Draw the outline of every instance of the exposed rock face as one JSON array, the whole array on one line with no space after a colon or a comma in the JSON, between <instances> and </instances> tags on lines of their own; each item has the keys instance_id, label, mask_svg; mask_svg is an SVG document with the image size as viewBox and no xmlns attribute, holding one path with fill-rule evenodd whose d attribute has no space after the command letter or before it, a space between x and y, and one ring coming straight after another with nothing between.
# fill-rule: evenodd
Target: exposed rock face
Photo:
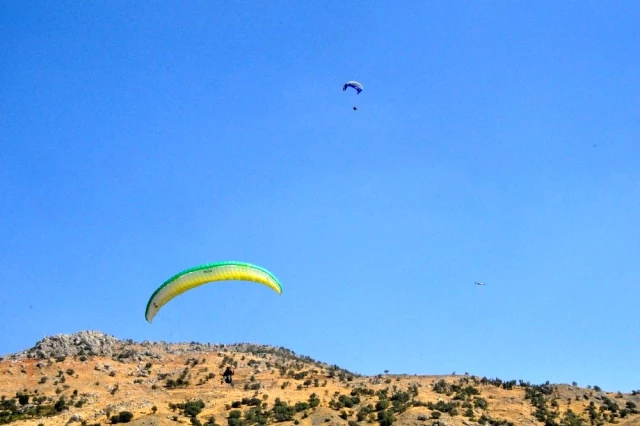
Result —
<instances>
[{"instance_id":1,"label":"exposed rock face","mask_svg":"<svg viewBox=\"0 0 640 426\"><path fill-rule=\"evenodd\" d=\"M163 359L167 355L177 355L190 354L195 356L190 359L194 362L199 360L199 354L218 352L218 357L229 351L266 355L271 354L280 356L292 361L297 360L321 364L310 357L297 355L292 351L282 347L278 347L248 343L218 344L193 342L171 343L162 341L156 342L145 341L138 343L130 339L122 340L99 331L81 331L73 334L62 334L46 337L36 343L34 347L21 352L0 357L0 361L4 359L10 359L16 362L25 358L43 360L53 358L79 357L82 362L84 357L91 357L96 356L109 358L121 363L136 363ZM38 363L38 368L43 368L45 363ZM146 377L144 371L138 377ZM355 374L345 370L340 370L346 373Z\"/></svg>"},{"instance_id":2,"label":"exposed rock face","mask_svg":"<svg viewBox=\"0 0 640 426\"><path fill-rule=\"evenodd\" d=\"M72 414L72 415L69 420L68 423L78 422L82 422L84 420L82 416L79 414Z\"/></svg>"},{"instance_id":3,"label":"exposed rock face","mask_svg":"<svg viewBox=\"0 0 640 426\"><path fill-rule=\"evenodd\" d=\"M12 356L14 359L29 358L43 359L53 357L63 357L79 355L96 356L111 356L121 343L118 339L101 332L93 331L82 331L77 333L69 335L61 334L44 338L38 342L34 347L25 351L16 354Z\"/></svg>"}]
</instances>

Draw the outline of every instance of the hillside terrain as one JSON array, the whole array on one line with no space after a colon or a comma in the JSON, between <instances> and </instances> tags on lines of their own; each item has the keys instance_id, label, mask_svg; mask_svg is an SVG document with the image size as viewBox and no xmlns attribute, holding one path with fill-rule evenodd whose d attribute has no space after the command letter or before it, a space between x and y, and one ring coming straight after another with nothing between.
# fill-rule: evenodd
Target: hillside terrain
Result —
<instances>
[{"instance_id":1,"label":"hillside terrain","mask_svg":"<svg viewBox=\"0 0 640 426\"><path fill-rule=\"evenodd\" d=\"M0 424L25 425L101 425L123 423L140 426L190 424L196 425L245 426L273 424L309 426L408 425L442 426L501 425L640 425L640 391L629 394L603 391L596 386L585 388L572 384L532 384L522 381L477 377L469 374L444 376L391 375L362 376L336 366L317 361L284 348L250 344L217 345L194 343L137 342L121 340L98 332L85 331L74 334L46 337L29 350L0 358ZM223 383L220 375L228 365L234 370L233 384Z\"/></svg>"}]
</instances>

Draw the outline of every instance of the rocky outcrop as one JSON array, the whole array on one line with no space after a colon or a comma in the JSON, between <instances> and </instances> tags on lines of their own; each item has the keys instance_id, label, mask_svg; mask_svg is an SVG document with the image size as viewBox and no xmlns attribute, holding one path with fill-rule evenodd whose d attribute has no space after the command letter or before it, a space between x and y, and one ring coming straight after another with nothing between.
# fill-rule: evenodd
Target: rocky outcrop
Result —
<instances>
[{"instance_id":1,"label":"rocky outcrop","mask_svg":"<svg viewBox=\"0 0 640 426\"><path fill-rule=\"evenodd\" d=\"M83 331L73 334L62 334L46 337L38 342L34 347L22 352L12 355L12 359L30 358L41 359L52 358L69 357L78 355L93 356L112 356L116 351L117 347L121 346L121 341L114 337L101 332L93 331Z\"/></svg>"}]
</instances>

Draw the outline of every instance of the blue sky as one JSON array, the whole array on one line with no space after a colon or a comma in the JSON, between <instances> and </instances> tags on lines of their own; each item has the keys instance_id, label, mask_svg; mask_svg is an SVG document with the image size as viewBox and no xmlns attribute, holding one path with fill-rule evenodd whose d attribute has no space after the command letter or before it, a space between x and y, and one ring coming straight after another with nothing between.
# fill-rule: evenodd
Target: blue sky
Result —
<instances>
[{"instance_id":1,"label":"blue sky","mask_svg":"<svg viewBox=\"0 0 640 426\"><path fill-rule=\"evenodd\" d=\"M640 12L636 2L479 1L475 2L253 2L2 2L0 8L0 355L23 350L48 335L91 329L136 340L251 342L281 346L363 374L390 372L424 374L468 373L490 377L598 385L607 391L640 389L639 279L640 245ZM147 299L159 284L184 268L222 260L240 260L265 266L283 282L282 297L255 283L227 283L204 286L171 301L149 325L143 317ZM346 80L359 80L366 90L360 95L341 91Z\"/></svg>"}]
</instances>

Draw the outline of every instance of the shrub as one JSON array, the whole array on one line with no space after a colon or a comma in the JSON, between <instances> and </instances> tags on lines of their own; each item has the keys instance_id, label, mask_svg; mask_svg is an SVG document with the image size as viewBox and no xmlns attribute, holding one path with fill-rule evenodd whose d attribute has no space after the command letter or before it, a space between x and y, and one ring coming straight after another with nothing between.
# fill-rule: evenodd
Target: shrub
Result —
<instances>
[{"instance_id":1,"label":"shrub","mask_svg":"<svg viewBox=\"0 0 640 426\"><path fill-rule=\"evenodd\" d=\"M488 405L485 399L480 397L476 397L474 400L474 407L482 409L487 409Z\"/></svg>"},{"instance_id":2,"label":"shrub","mask_svg":"<svg viewBox=\"0 0 640 426\"><path fill-rule=\"evenodd\" d=\"M567 426L584 426L585 424L583 419L579 417L569 409L565 414L561 424Z\"/></svg>"},{"instance_id":3,"label":"shrub","mask_svg":"<svg viewBox=\"0 0 640 426\"><path fill-rule=\"evenodd\" d=\"M246 418L246 423L250 424L254 424L256 423L260 425L267 425L269 418L269 413L264 411L261 407L252 407L247 410L244 414L245 420Z\"/></svg>"},{"instance_id":4,"label":"shrub","mask_svg":"<svg viewBox=\"0 0 640 426\"><path fill-rule=\"evenodd\" d=\"M309 397L309 406L312 408L317 407L320 403L321 402L320 400L315 393L312 393Z\"/></svg>"},{"instance_id":5,"label":"shrub","mask_svg":"<svg viewBox=\"0 0 640 426\"><path fill-rule=\"evenodd\" d=\"M233 410L229 412L228 425L231 426L244 426L245 422L240 418L241 414L240 410Z\"/></svg>"},{"instance_id":6,"label":"shrub","mask_svg":"<svg viewBox=\"0 0 640 426\"><path fill-rule=\"evenodd\" d=\"M371 414L374 410L374 407L370 404L367 405L363 407L361 407L356 416L358 421L362 421L366 419L370 413Z\"/></svg>"},{"instance_id":7,"label":"shrub","mask_svg":"<svg viewBox=\"0 0 640 426\"><path fill-rule=\"evenodd\" d=\"M289 406L286 402L282 402L279 398L276 398L273 409L272 409L275 419L279 422L288 421L292 420L293 416L295 412L293 407Z\"/></svg>"},{"instance_id":8,"label":"shrub","mask_svg":"<svg viewBox=\"0 0 640 426\"><path fill-rule=\"evenodd\" d=\"M29 395L25 394L18 394L18 401L20 405L27 405L29 401Z\"/></svg>"},{"instance_id":9,"label":"shrub","mask_svg":"<svg viewBox=\"0 0 640 426\"><path fill-rule=\"evenodd\" d=\"M394 423L396 419L394 413L390 410L382 410L384 411L379 411L377 416L380 426L390 426Z\"/></svg>"},{"instance_id":10,"label":"shrub","mask_svg":"<svg viewBox=\"0 0 640 426\"><path fill-rule=\"evenodd\" d=\"M385 399L377 401L375 407L376 411L382 411L386 409L390 404L388 400Z\"/></svg>"},{"instance_id":11,"label":"shrub","mask_svg":"<svg viewBox=\"0 0 640 426\"><path fill-rule=\"evenodd\" d=\"M122 411L118 414L119 422L122 423L127 423L131 421L133 417L133 415L131 412L127 411Z\"/></svg>"},{"instance_id":12,"label":"shrub","mask_svg":"<svg viewBox=\"0 0 640 426\"><path fill-rule=\"evenodd\" d=\"M202 400L199 400L195 401L190 401L186 403L185 402L184 415L191 417L196 417L202 410L205 406L204 402Z\"/></svg>"},{"instance_id":13,"label":"shrub","mask_svg":"<svg viewBox=\"0 0 640 426\"><path fill-rule=\"evenodd\" d=\"M309 408L309 404L306 402L296 402L294 406L294 411L296 412L300 412L305 410Z\"/></svg>"},{"instance_id":14,"label":"shrub","mask_svg":"<svg viewBox=\"0 0 640 426\"><path fill-rule=\"evenodd\" d=\"M489 425L496 426L513 426L515 425L511 422L503 419L496 419L488 417L487 416L483 414L479 420L478 422L482 425L491 424Z\"/></svg>"},{"instance_id":15,"label":"shrub","mask_svg":"<svg viewBox=\"0 0 640 426\"><path fill-rule=\"evenodd\" d=\"M246 398L246 397L242 399L242 404L244 405L253 406L257 406L261 405L261 401L260 399L255 397L250 398Z\"/></svg>"},{"instance_id":16,"label":"shrub","mask_svg":"<svg viewBox=\"0 0 640 426\"><path fill-rule=\"evenodd\" d=\"M434 391L437 393L441 394L445 394L450 392L450 388L448 384L447 384L445 380L441 379L441 380L432 385Z\"/></svg>"},{"instance_id":17,"label":"shrub","mask_svg":"<svg viewBox=\"0 0 640 426\"><path fill-rule=\"evenodd\" d=\"M54 408L57 412L61 412L67 409L68 409L66 402L63 396L54 404Z\"/></svg>"}]
</instances>

